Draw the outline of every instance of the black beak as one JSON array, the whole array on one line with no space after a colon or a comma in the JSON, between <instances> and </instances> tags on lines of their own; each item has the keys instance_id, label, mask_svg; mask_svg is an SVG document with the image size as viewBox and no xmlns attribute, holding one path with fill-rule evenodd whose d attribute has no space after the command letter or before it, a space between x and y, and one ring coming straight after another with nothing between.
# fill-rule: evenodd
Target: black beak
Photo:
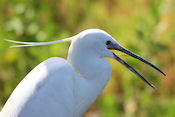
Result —
<instances>
[{"instance_id":1,"label":"black beak","mask_svg":"<svg viewBox=\"0 0 175 117\"><path fill-rule=\"evenodd\" d=\"M109 43L111 44L108 45L108 49L114 49L122 52L135 58L139 60L152 67L161 73L165 76L166 76L165 73L151 63L135 54L124 48L118 44ZM141 75L134 69L124 61L116 55L113 53L114 57L114 59L115 59L130 70L131 71L134 73L140 78L144 81L150 86L155 89L157 89L150 83Z\"/></svg>"}]
</instances>

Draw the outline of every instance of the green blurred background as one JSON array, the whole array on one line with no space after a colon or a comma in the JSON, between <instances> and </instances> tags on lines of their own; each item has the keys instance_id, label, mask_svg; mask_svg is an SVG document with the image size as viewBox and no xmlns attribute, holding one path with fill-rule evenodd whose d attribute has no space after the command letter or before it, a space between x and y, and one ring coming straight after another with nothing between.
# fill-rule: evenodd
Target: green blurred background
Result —
<instances>
[{"instance_id":1,"label":"green blurred background","mask_svg":"<svg viewBox=\"0 0 175 117\"><path fill-rule=\"evenodd\" d=\"M58 39L62 39L76 34L88 28L99 28L111 34L120 44L137 54L148 60L163 70L168 75L165 77L159 73L143 63L128 56L122 56L123 59L137 70L158 88L156 91L151 88L135 75L114 60L109 60L113 68L112 76L110 81L102 94L84 115L84 117L175 117L175 36L175 0L0 0L0 83L0 107L1 109L11 93L17 85L26 75L30 71L38 64L50 57L57 56L66 58L69 45L69 43L65 43L39 47L17 48L10 48L8 47L14 44L5 41L2 39L7 39L23 41L33 41L35 42L50 41Z\"/></svg>"}]
</instances>

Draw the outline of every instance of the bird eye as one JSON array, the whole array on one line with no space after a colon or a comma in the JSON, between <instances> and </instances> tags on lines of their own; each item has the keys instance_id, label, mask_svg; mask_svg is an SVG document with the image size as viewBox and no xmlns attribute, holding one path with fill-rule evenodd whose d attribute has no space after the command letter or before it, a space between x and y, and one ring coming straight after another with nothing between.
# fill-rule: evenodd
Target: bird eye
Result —
<instances>
[{"instance_id":1,"label":"bird eye","mask_svg":"<svg viewBox=\"0 0 175 117\"><path fill-rule=\"evenodd\" d=\"M111 42L109 39L106 43L106 45L109 45Z\"/></svg>"}]
</instances>

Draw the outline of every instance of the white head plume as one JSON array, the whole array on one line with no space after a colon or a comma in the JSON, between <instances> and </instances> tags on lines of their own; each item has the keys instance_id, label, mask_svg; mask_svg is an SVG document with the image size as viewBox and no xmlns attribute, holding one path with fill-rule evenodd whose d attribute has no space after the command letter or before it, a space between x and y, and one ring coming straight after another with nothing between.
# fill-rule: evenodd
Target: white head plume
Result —
<instances>
[{"instance_id":1,"label":"white head plume","mask_svg":"<svg viewBox=\"0 0 175 117\"><path fill-rule=\"evenodd\" d=\"M13 43L21 44L23 45L18 45L10 46L11 48L16 47L22 47L35 46L49 45L63 42L67 42L72 41L72 40L75 36L71 37L65 39L53 41L45 42L27 42L17 41L5 39L5 40Z\"/></svg>"}]
</instances>

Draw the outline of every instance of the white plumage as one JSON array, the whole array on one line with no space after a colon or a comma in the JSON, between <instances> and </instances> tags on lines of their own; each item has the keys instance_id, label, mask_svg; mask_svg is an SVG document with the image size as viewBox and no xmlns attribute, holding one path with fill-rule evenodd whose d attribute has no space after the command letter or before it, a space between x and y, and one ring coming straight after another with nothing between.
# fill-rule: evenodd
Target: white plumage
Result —
<instances>
[{"instance_id":1,"label":"white plumage","mask_svg":"<svg viewBox=\"0 0 175 117\"><path fill-rule=\"evenodd\" d=\"M33 69L19 84L15 89L4 106L0 114L0 117L81 117L88 108L95 100L100 94L103 90L110 78L111 72L111 67L109 63L104 59L106 57L115 59L124 65L137 75L154 88L153 86L132 68L125 63L114 54L108 49L115 49L120 51L121 47L110 35L103 31L98 29L90 29L82 32L77 35L67 39L60 41L38 43L32 42L23 42L7 40L16 43L25 44L14 46L16 47L35 46L52 44L67 41L71 41L71 43L68 54L68 58L67 60L57 57L53 57L46 60ZM144 62L145 60L135 56L134 57ZM150 62L146 64L151 64ZM123 52L127 54L129 53Z\"/></svg>"}]
</instances>

